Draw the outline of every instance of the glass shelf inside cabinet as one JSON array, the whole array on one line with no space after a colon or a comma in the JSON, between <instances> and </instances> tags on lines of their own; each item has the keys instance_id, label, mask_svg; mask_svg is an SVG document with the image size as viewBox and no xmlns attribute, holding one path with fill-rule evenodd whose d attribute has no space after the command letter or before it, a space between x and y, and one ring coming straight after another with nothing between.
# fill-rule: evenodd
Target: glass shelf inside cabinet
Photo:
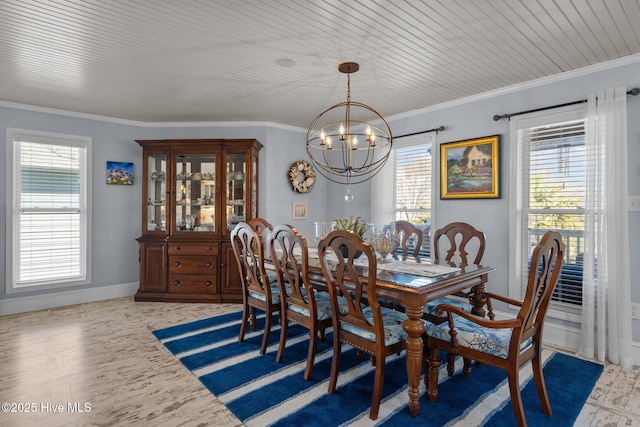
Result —
<instances>
[{"instance_id":1,"label":"glass shelf inside cabinet","mask_svg":"<svg viewBox=\"0 0 640 427\"><path fill-rule=\"evenodd\" d=\"M147 217L146 232L161 231L166 231L166 218L167 206L166 202L167 188L166 175L167 159L165 154L158 154L156 155L149 155L147 159L147 168L149 176L147 187Z\"/></svg>"},{"instance_id":2,"label":"glass shelf inside cabinet","mask_svg":"<svg viewBox=\"0 0 640 427\"><path fill-rule=\"evenodd\" d=\"M215 154L181 154L177 156L176 173L176 230L187 232L210 232L215 231L215 196L216 192L215 161Z\"/></svg>"},{"instance_id":3,"label":"glass shelf inside cabinet","mask_svg":"<svg viewBox=\"0 0 640 427\"><path fill-rule=\"evenodd\" d=\"M226 216L227 228L230 232L238 223L246 220L246 187L247 183L246 176L246 158L244 154L228 154L227 159L227 187Z\"/></svg>"}]
</instances>

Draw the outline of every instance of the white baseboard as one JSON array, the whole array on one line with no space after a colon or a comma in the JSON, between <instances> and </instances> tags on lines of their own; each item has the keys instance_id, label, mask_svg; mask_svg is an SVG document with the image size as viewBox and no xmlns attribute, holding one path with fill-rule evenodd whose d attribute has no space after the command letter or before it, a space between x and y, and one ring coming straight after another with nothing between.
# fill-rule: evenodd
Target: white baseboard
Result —
<instances>
[{"instance_id":1,"label":"white baseboard","mask_svg":"<svg viewBox=\"0 0 640 427\"><path fill-rule=\"evenodd\" d=\"M128 283L65 291L6 299L0 299L0 315L7 315L39 310L61 307L77 304L131 296L135 294L139 287L139 282Z\"/></svg>"}]
</instances>

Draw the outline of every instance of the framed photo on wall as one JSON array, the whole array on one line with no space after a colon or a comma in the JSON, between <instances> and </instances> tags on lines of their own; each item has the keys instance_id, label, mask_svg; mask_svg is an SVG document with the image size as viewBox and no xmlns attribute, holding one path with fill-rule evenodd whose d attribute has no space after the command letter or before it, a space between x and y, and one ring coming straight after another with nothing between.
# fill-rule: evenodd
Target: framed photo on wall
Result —
<instances>
[{"instance_id":1,"label":"framed photo on wall","mask_svg":"<svg viewBox=\"0 0 640 427\"><path fill-rule=\"evenodd\" d=\"M307 202L293 202L292 218L295 219L307 219L307 213L308 207Z\"/></svg>"},{"instance_id":2,"label":"framed photo on wall","mask_svg":"<svg viewBox=\"0 0 640 427\"><path fill-rule=\"evenodd\" d=\"M485 137L441 144L440 149L441 179L441 199L463 199L500 198L500 153L499 149L500 141L500 135L494 135Z\"/></svg>"}]
</instances>

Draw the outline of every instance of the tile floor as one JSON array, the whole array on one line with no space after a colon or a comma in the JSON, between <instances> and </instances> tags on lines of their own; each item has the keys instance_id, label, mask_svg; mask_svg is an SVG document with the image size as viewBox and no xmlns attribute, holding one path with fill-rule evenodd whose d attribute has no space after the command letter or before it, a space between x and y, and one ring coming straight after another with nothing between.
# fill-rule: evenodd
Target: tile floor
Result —
<instances>
[{"instance_id":1,"label":"tile floor","mask_svg":"<svg viewBox=\"0 0 640 427\"><path fill-rule=\"evenodd\" d=\"M180 364L151 334L153 330L236 310L238 305L137 303L130 297L0 317L0 402L14 402L13 409L23 412L0 412L0 427L40 427L97 425L102 426L236 426L243 425ZM615 365L608 365L578 419L576 426L640 426L640 368L626 374Z\"/></svg>"}]
</instances>

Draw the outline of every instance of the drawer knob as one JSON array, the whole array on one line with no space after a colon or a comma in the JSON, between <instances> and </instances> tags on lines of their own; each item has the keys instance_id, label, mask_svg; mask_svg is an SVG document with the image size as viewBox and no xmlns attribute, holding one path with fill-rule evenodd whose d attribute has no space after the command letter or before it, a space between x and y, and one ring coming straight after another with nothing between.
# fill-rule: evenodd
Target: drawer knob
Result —
<instances>
[{"instance_id":1,"label":"drawer knob","mask_svg":"<svg viewBox=\"0 0 640 427\"><path fill-rule=\"evenodd\" d=\"M179 287L181 286L181 282L179 280L175 280L174 283L175 286Z\"/></svg>"},{"instance_id":2,"label":"drawer knob","mask_svg":"<svg viewBox=\"0 0 640 427\"><path fill-rule=\"evenodd\" d=\"M176 261L175 263L174 261L174 266L176 267L180 267L181 265L182 264L178 261Z\"/></svg>"},{"instance_id":3,"label":"drawer knob","mask_svg":"<svg viewBox=\"0 0 640 427\"><path fill-rule=\"evenodd\" d=\"M207 262L206 265L207 268L212 268L213 264L211 262Z\"/></svg>"},{"instance_id":4,"label":"drawer knob","mask_svg":"<svg viewBox=\"0 0 640 427\"><path fill-rule=\"evenodd\" d=\"M212 287L212 285L213 285L211 281L209 281L209 280L205 282L205 286L208 287Z\"/></svg>"},{"instance_id":5,"label":"drawer knob","mask_svg":"<svg viewBox=\"0 0 640 427\"><path fill-rule=\"evenodd\" d=\"M206 249L206 250L211 251L212 249L212 247L208 246Z\"/></svg>"},{"instance_id":6,"label":"drawer knob","mask_svg":"<svg viewBox=\"0 0 640 427\"><path fill-rule=\"evenodd\" d=\"M175 246L174 249L176 250L180 250L180 246Z\"/></svg>"}]
</instances>

